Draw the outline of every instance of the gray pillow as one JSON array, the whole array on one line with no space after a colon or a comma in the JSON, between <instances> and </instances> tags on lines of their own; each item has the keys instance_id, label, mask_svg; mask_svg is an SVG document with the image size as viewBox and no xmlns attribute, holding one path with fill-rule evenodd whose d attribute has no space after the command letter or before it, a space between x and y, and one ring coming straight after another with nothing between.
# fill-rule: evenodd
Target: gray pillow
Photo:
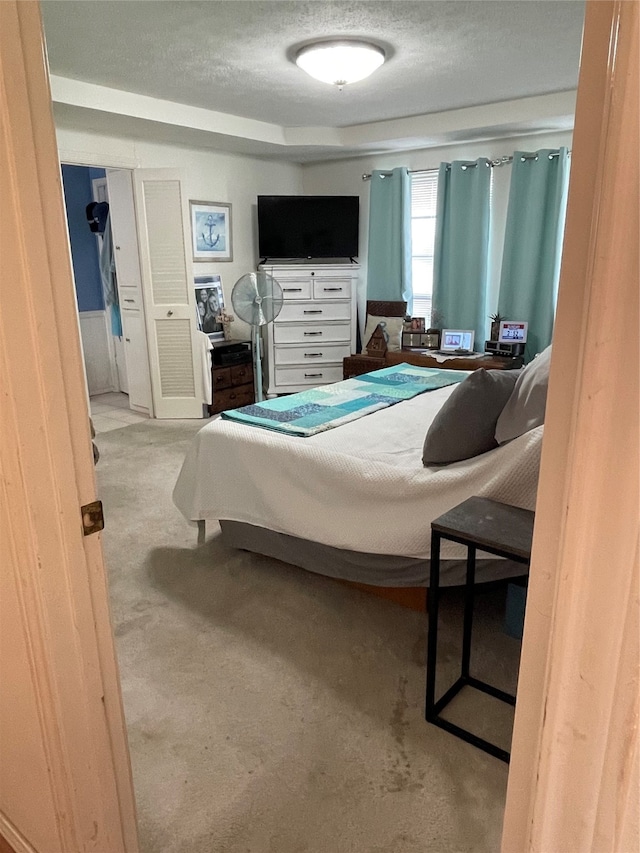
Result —
<instances>
[{"instance_id":1,"label":"gray pillow","mask_svg":"<svg viewBox=\"0 0 640 853\"><path fill-rule=\"evenodd\" d=\"M507 442L544 423L549 372L551 356L551 346L549 346L522 370L517 382L510 397L498 419L496 426L495 437L499 445Z\"/></svg>"},{"instance_id":2,"label":"gray pillow","mask_svg":"<svg viewBox=\"0 0 640 853\"><path fill-rule=\"evenodd\" d=\"M498 446L494 436L499 415L510 397L521 371L517 370L493 370L477 369L457 386L438 412L427 433L423 451L423 465L446 464L477 456Z\"/></svg>"}]
</instances>

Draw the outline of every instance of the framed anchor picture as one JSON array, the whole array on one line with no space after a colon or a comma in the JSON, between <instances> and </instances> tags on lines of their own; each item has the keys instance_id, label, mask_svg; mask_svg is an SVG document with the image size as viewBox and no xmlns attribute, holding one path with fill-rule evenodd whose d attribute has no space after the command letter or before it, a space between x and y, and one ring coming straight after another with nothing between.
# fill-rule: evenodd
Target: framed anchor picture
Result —
<instances>
[{"instance_id":1,"label":"framed anchor picture","mask_svg":"<svg viewBox=\"0 0 640 853\"><path fill-rule=\"evenodd\" d=\"M190 200L190 210L193 258L194 262L220 262L233 261L231 221L231 204L225 203L197 201Z\"/></svg>"}]
</instances>

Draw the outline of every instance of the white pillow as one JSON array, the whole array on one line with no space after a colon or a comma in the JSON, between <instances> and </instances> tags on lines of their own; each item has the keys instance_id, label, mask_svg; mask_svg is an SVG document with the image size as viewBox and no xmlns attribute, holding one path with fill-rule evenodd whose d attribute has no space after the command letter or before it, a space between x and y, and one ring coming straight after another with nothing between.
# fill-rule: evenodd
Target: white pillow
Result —
<instances>
[{"instance_id":1,"label":"white pillow","mask_svg":"<svg viewBox=\"0 0 640 853\"><path fill-rule=\"evenodd\" d=\"M366 347L377 326L381 325L387 344L388 351L399 351L401 348L401 338L404 320L404 317L393 317L371 316L367 316L367 321L363 339L363 350L366 351Z\"/></svg>"},{"instance_id":2,"label":"white pillow","mask_svg":"<svg viewBox=\"0 0 640 853\"><path fill-rule=\"evenodd\" d=\"M552 349L550 345L522 370L511 395L500 415L496 424L495 438L499 445L507 442L544 423L550 362Z\"/></svg>"}]
</instances>

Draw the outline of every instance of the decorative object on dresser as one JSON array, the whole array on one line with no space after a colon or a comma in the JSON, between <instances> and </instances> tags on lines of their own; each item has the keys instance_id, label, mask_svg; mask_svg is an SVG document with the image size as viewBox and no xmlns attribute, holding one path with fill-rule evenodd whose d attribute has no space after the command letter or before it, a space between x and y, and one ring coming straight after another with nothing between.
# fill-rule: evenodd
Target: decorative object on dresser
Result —
<instances>
[{"instance_id":1,"label":"decorative object on dresser","mask_svg":"<svg viewBox=\"0 0 640 853\"><path fill-rule=\"evenodd\" d=\"M213 402L208 408L210 416L226 410L241 407L255 402L254 383L254 376L250 343L242 341L231 342L221 341L213 342L212 359L212 372Z\"/></svg>"},{"instance_id":2,"label":"decorative object on dresser","mask_svg":"<svg viewBox=\"0 0 640 853\"><path fill-rule=\"evenodd\" d=\"M267 397L296 392L342 379L342 360L356 349L356 289L359 266L353 263L283 264L262 264L259 269L275 277L281 284L284 300L282 310L273 323L267 325L263 331L267 372Z\"/></svg>"},{"instance_id":3,"label":"decorative object on dresser","mask_svg":"<svg viewBox=\"0 0 640 853\"><path fill-rule=\"evenodd\" d=\"M239 279L234 286L231 297L233 306L240 319L251 326L252 334L252 347L255 369L256 398L259 402L263 400L263 389L260 327L271 324L280 313L283 305L283 295L281 286L272 276L263 271L246 274Z\"/></svg>"}]
</instances>

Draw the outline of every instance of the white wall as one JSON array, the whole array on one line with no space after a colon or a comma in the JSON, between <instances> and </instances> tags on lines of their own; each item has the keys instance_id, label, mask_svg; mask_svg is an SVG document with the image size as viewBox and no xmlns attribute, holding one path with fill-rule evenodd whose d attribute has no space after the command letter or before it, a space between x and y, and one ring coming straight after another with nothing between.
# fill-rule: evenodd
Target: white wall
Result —
<instances>
[{"instance_id":1,"label":"white wall","mask_svg":"<svg viewBox=\"0 0 640 853\"><path fill-rule=\"evenodd\" d=\"M257 237L256 198L258 194L298 194L302 192L302 168L296 164L289 164L210 150L196 149L170 144L161 144L58 127L57 136L61 162L100 166L130 168L177 168L182 172L184 193L188 199L232 203L232 219L233 262L194 263L187 257L194 275L221 274L227 308L231 309L230 295L234 284L240 276L255 269L258 261ZM236 320L232 327L234 337L249 338L249 327Z\"/></svg>"},{"instance_id":2,"label":"white wall","mask_svg":"<svg viewBox=\"0 0 640 853\"><path fill-rule=\"evenodd\" d=\"M307 194L339 194L360 196L360 220L359 259L361 266L359 304L364 305L366 289L366 276L369 192L370 182L361 180L363 173L369 173L374 169L390 170L395 167L406 166L411 170L434 169L439 167L440 162L462 159L474 160L480 157L495 159L512 154L516 150L534 151L543 148L556 148L562 146L571 147L572 132L566 131L544 134L536 134L522 137L497 139L489 141L463 143L442 147L404 151L392 154L382 154L333 162L304 165L303 170L303 192ZM493 169L494 250L490 268L490 286L489 305L497 305L501 255L508 198L511 167L508 165Z\"/></svg>"}]
</instances>

